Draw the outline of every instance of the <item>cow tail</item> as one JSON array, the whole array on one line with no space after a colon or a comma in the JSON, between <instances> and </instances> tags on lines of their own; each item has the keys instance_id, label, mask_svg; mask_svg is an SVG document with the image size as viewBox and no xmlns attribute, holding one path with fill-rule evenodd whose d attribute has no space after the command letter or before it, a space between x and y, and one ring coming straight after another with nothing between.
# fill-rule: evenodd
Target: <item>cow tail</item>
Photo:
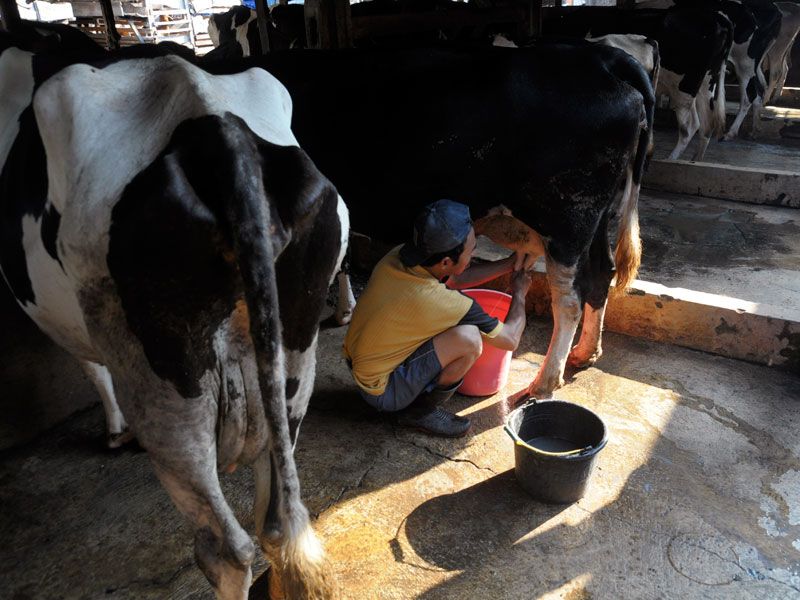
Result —
<instances>
[{"instance_id":1,"label":"cow tail","mask_svg":"<svg viewBox=\"0 0 800 600\"><path fill-rule=\"evenodd\" d=\"M653 86L645 71L632 57L626 64L627 68L615 70L617 76L637 90L641 96L640 113L639 133L632 159L628 167L624 189L619 208L620 218L615 253L616 282L613 293L617 295L623 294L636 278L641 260L641 245L638 212L638 198L652 140L655 103L655 95Z\"/></svg>"},{"instance_id":2,"label":"cow tail","mask_svg":"<svg viewBox=\"0 0 800 600\"><path fill-rule=\"evenodd\" d=\"M658 42L654 38L649 38L645 41L653 48L653 71L651 77L651 81L654 92L657 88L660 71L660 54Z\"/></svg>"},{"instance_id":3,"label":"cow tail","mask_svg":"<svg viewBox=\"0 0 800 600\"><path fill-rule=\"evenodd\" d=\"M266 198L261 165L256 145L244 122L235 118L225 122L231 126L223 128L223 142L235 152L230 152L231 194L225 210L236 262L242 279L249 316L250 332L255 352L259 384L264 408L272 463L277 475L276 489L273 498L277 498L281 530L274 548L265 548L289 598L320 599L332 597L334 589L323 549L311 526L308 512L301 499L299 479L293 454L286 400L286 381L275 263L290 238L280 222L275 222Z\"/></svg>"},{"instance_id":4,"label":"cow tail","mask_svg":"<svg viewBox=\"0 0 800 600\"><path fill-rule=\"evenodd\" d=\"M729 20L723 15L718 15L724 18L725 31L726 35L721 54L722 54L717 76L714 104L713 124L711 132L715 137L720 137L725 133L726 127L726 101L725 82L727 58L730 52L733 42L733 26Z\"/></svg>"},{"instance_id":5,"label":"cow tail","mask_svg":"<svg viewBox=\"0 0 800 600\"><path fill-rule=\"evenodd\" d=\"M714 105L714 117L712 133L716 138L724 134L726 125L726 99L725 84L726 66L724 60L718 72L717 78Z\"/></svg>"},{"instance_id":6,"label":"cow tail","mask_svg":"<svg viewBox=\"0 0 800 600\"><path fill-rule=\"evenodd\" d=\"M727 123L726 118L726 96L725 87L726 65L734 41L733 32L733 24L725 15L718 13L717 15L718 23L724 34L724 37L719 58L719 66L716 78L716 86L712 119L713 119L710 134L716 137L721 137L725 132Z\"/></svg>"}]
</instances>

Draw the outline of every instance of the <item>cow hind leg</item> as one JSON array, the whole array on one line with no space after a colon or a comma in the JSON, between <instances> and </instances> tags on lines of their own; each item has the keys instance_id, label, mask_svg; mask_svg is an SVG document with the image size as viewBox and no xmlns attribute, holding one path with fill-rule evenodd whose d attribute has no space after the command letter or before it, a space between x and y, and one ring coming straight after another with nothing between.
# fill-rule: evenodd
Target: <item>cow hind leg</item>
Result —
<instances>
[{"instance_id":1,"label":"cow hind leg","mask_svg":"<svg viewBox=\"0 0 800 600\"><path fill-rule=\"evenodd\" d=\"M255 547L248 534L243 530L223 496L217 475L217 468L213 461L213 456L202 452L197 452L183 460L179 474L161 466L154 457L155 472L180 512L190 520L195 530L195 559L220 600L243 600L247 599L252 579L251 565L255 556Z\"/></svg>"},{"instance_id":2,"label":"cow hind leg","mask_svg":"<svg viewBox=\"0 0 800 600\"><path fill-rule=\"evenodd\" d=\"M107 435L107 446L112 449L120 447L133 439L133 433L129 431L128 426L116 400L111 376L106 367L90 361L80 361L81 366L87 376L95 386L102 400L106 419Z\"/></svg>"},{"instance_id":3,"label":"cow hind leg","mask_svg":"<svg viewBox=\"0 0 800 600\"><path fill-rule=\"evenodd\" d=\"M583 264L578 276L580 289L585 300L583 315L583 323L579 342L573 347L567 362L575 368L585 368L594 364L602 354L602 346L601 339L604 315L611 281L614 275L614 261L611 253L608 235L608 219L607 215L601 220L589 251L587 259Z\"/></svg>"},{"instance_id":4,"label":"cow hind leg","mask_svg":"<svg viewBox=\"0 0 800 600\"><path fill-rule=\"evenodd\" d=\"M713 105L712 82L707 74L702 83L695 101L695 107L699 119L698 142L697 148L692 158L693 161L697 161L702 160L712 135L718 135L724 131L724 122L718 128L715 122L715 108Z\"/></svg>"},{"instance_id":5,"label":"cow hind leg","mask_svg":"<svg viewBox=\"0 0 800 600\"><path fill-rule=\"evenodd\" d=\"M560 264L551 258L549 253L546 258L547 274L550 286L554 328L547 354L538 373L528 389L528 395L538 398L546 398L551 396L553 391L563 385L563 376L571 344L575 334L581 313L580 300L574 286L577 266L568 267Z\"/></svg>"},{"instance_id":6,"label":"cow hind leg","mask_svg":"<svg viewBox=\"0 0 800 600\"><path fill-rule=\"evenodd\" d=\"M731 126L723 139L727 141L734 139L738 136L739 130L751 107L753 99L755 99L755 88L757 80L755 75L748 77L743 74L740 75L737 68L737 76L739 80L740 106L736 116Z\"/></svg>"},{"instance_id":7,"label":"cow hind leg","mask_svg":"<svg viewBox=\"0 0 800 600\"><path fill-rule=\"evenodd\" d=\"M670 161L679 159L681 155L689 144L697 131L699 127L699 119L693 97L679 91L679 97L673 104L673 108L675 112L678 124L678 141L669 156Z\"/></svg>"}]
</instances>

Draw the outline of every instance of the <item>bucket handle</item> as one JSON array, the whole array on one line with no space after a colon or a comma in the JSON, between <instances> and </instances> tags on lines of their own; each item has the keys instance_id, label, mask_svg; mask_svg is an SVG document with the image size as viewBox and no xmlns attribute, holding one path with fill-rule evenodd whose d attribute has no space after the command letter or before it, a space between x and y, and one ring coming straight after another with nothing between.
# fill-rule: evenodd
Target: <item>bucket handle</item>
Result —
<instances>
[{"instance_id":1,"label":"bucket handle","mask_svg":"<svg viewBox=\"0 0 800 600\"><path fill-rule=\"evenodd\" d=\"M519 437L510 427L507 422L504 426L505 432L511 437L515 444L529 449L535 452L546 456L557 457L565 457L579 455L583 455L593 450L594 446L590 445L582 448L561 452L552 452L543 450L532 446L523 441ZM519 407L522 408L532 405L534 405L538 402L535 398L531 398L528 402Z\"/></svg>"}]
</instances>

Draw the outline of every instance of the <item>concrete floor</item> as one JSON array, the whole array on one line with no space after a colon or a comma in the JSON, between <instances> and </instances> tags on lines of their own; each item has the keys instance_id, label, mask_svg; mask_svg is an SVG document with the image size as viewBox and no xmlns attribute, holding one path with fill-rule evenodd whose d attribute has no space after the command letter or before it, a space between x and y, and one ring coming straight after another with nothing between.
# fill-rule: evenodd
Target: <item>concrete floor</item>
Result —
<instances>
[{"instance_id":1,"label":"concrete floor","mask_svg":"<svg viewBox=\"0 0 800 600\"><path fill-rule=\"evenodd\" d=\"M645 189L640 197L639 209L643 252L639 278L665 285L736 298L793 312L800 319L800 215L796 209L737 203L710 198L703 198Z\"/></svg>"},{"instance_id":2,"label":"concrete floor","mask_svg":"<svg viewBox=\"0 0 800 600\"><path fill-rule=\"evenodd\" d=\"M360 402L339 353L344 329L326 329L321 335L316 392L302 429L297 454L305 499L328 550L345 598L555 598L576 599L627 598L800 598L800 377L765 368L607 333L604 356L595 367L577 374L556 396L588 406L604 418L611 438L600 455L585 498L570 506L543 505L529 498L514 480L512 443L502 430L506 396L529 382L541 362L551 329L550 321L531 318L505 390L490 398L455 397L454 409L474 420L470 436L460 440L439 440L398 428ZM93 391L70 358L30 334L0 342L3 437L14 429L15 414L68 410L69 405L87 407L37 434L31 421L27 437L0 453L0 597L18 600L45 598L211 598L207 584L194 565L190 531L156 481L144 453L129 448L113 453L102 449L103 415ZM239 518L252 532L252 482L247 468L224 478L224 491ZM20 381L9 386L9 373L28 371L28 382L45 381L40 389L26 389ZM28 326L5 311L3 320L19 335ZM262 576L250 597L265 598Z\"/></svg>"}]
</instances>

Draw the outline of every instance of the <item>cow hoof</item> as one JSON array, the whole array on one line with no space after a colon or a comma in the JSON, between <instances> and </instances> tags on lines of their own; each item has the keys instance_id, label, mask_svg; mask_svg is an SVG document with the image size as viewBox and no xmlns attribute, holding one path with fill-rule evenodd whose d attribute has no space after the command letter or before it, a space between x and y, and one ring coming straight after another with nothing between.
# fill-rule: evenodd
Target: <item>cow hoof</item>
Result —
<instances>
[{"instance_id":1,"label":"cow hoof","mask_svg":"<svg viewBox=\"0 0 800 600\"><path fill-rule=\"evenodd\" d=\"M530 400L532 396L528 388L525 388L507 397L508 404L512 407L516 407L521 405Z\"/></svg>"},{"instance_id":2,"label":"cow hoof","mask_svg":"<svg viewBox=\"0 0 800 600\"><path fill-rule=\"evenodd\" d=\"M553 392L564 385L564 380L560 377L557 381L549 382L534 382L527 390L530 397L538 399L548 399L552 398Z\"/></svg>"},{"instance_id":3,"label":"cow hoof","mask_svg":"<svg viewBox=\"0 0 800 600\"><path fill-rule=\"evenodd\" d=\"M602 355L602 351L598 351L587 357L585 357L574 351L568 356L568 365L577 369L584 369L593 366Z\"/></svg>"},{"instance_id":4,"label":"cow hoof","mask_svg":"<svg viewBox=\"0 0 800 600\"><path fill-rule=\"evenodd\" d=\"M107 438L107 447L110 449L117 449L127 444L133 440L135 436L130 430L126 429L124 431L117 433L108 433Z\"/></svg>"}]
</instances>

